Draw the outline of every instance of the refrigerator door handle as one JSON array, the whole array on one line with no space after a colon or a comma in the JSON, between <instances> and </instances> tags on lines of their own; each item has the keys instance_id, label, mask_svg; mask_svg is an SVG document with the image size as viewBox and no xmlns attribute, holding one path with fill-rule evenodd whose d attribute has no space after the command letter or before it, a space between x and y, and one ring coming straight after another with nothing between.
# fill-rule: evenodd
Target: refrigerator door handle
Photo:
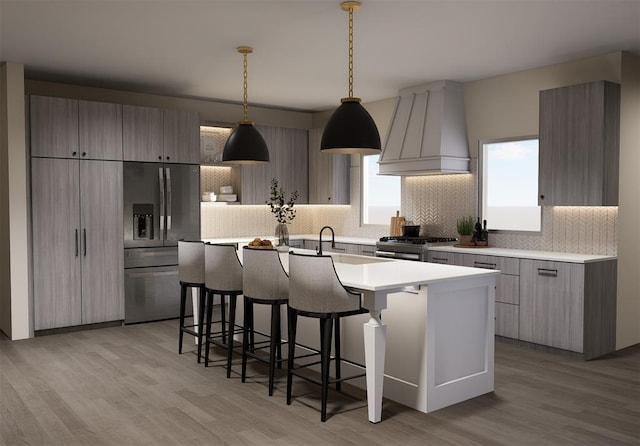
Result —
<instances>
[{"instance_id":1,"label":"refrigerator door handle","mask_svg":"<svg viewBox=\"0 0 640 446\"><path fill-rule=\"evenodd\" d=\"M159 199L160 207L160 216L159 214L160 221L159 226L160 224L160 241L165 239L164 235L165 221L165 197L164 174L163 169L161 166L159 169L159 179L160 201Z\"/></svg>"},{"instance_id":2,"label":"refrigerator door handle","mask_svg":"<svg viewBox=\"0 0 640 446\"><path fill-rule=\"evenodd\" d=\"M166 168L166 189L167 187L166 199L167 231L171 231L172 207L172 194L171 179L170 168ZM166 238L168 239L168 233Z\"/></svg>"}]
</instances>

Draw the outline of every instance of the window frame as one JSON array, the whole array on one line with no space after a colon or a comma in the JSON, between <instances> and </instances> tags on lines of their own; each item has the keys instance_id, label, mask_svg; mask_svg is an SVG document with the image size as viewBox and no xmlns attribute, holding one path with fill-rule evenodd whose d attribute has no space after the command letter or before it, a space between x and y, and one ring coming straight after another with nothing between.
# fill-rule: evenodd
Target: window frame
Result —
<instances>
[{"instance_id":1,"label":"window frame","mask_svg":"<svg viewBox=\"0 0 640 446\"><path fill-rule=\"evenodd\" d=\"M480 216L481 221L484 219L483 208L484 176L485 172L484 163L484 145L489 144L530 140L535 139L539 141L539 134L528 135L500 138L478 139L478 146L477 169L477 215ZM542 205L539 205L540 209L540 231L534 231L513 230L501 229L489 229L488 233L501 234L524 235L538 235L542 234L544 222L544 218L542 210Z\"/></svg>"}]
</instances>

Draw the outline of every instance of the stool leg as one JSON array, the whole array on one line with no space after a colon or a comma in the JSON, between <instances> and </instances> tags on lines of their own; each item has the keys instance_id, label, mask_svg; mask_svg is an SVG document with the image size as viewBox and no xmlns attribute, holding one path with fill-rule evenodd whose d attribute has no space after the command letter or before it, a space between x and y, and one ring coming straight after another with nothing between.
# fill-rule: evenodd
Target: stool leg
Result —
<instances>
[{"instance_id":1,"label":"stool leg","mask_svg":"<svg viewBox=\"0 0 640 446\"><path fill-rule=\"evenodd\" d=\"M294 368L295 342L297 325L297 314L295 310L287 306L288 330L288 360L287 364L288 368L287 373L287 387L286 404L290 406L292 397L292 371Z\"/></svg>"},{"instance_id":2,"label":"stool leg","mask_svg":"<svg viewBox=\"0 0 640 446\"><path fill-rule=\"evenodd\" d=\"M207 311L207 318L205 340L205 367L208 367L209 361L210 342L211 330L213 315L213 298L214 294L213 291L208 290L205 291Z\"/></svg>"},{"instance_id":3,"label":"stool leg","mask_svg":"<svg viewBox=\"0 0 640 446\"><path fill-rule=\"evenodd\" d=\"M226 296L223 294L220 295L221 313L221 322L222 342L224 344L226 344Z\"/></svg>"},{"instance_id":4,"label":"stool leg","mask_svg":"<svg viewBox=\"0 0 640 446\"><path fill-rule=\"evenodd\" d=\"M243 327L242 356L242 361L241 382L245 383L246 375L247 357L247 353L249 346L249 316L250 308L254 304L246 297L244 297L244 304Z\"/></svg>"},{"instance_id":5,"label":"stool leg","mask_svg":"<svg viewBox=\"0 0 640 446\"><path fill-rule=\"evenodd\" d=\"M336 386L336 390L341 391L341 381L339 381L341 377L341 357L340 334L340 320L338 317L335 321L335 351L334 349L335 357L335 366Z\"/></svg>"},{"instance_id":6,"label":"stool leg","mask_svg":"<svg viewBox=\"0 0 640 446\"><path fill-rule=\"evenodd\" d=\"M329 376L331 343L333 319L329 317L325 319L320 320L321 352L321 376L322 384L321 407L321 421L325 422L327 418L327 402L328 398Z\"/></svg>"},{"instance_id":7,"label":"stool leg","mask_svg":"<svg viewBox=\"0 0 640 446\"><path fill-rule=\"evenodd\" d=\"M253 306L251 306L250 313L250 319L249 323L250 327L250 348L251 352L255 352L255 345L254 324L254 317Z\"/></svg>"},{"instance_id":8,"label":"stool leg","mask_svg":"<svg viewBox=\"0 0 640 446\"><path fill-rule=\"evenodd\" d=\"M181 291L180 296L180 311L179 334L179 354L183 353L182 352L183 342L183 336L184 332L183 331L185 315L186 290L186 285L180 284Z\"/></svg>"},{"instance_id":9,"label":"stool leg","mask_svg":"<svg viewBox=\"0 0 640 446\"><path fill-rule=\"evenodd\" d=\"M205 298L204 287L199 287L198 295L199 295L198 302L199 300L198 313L198 338L197 359L197 363L201 363L202 352L203 334L204 320Z\"/></svg>"},{"instance_id":10,"label":"stool leg","mask_svg":"<svg viewBox=\"0 0 640 446\"><path fill-rule=\"evenodd\" d=\"M279 335L280 317L279 308L279 304L271 303L271 328L270 337L269 364L269 396L272 396L274 391L274 380L276 360L276 349L280 342Z\"/></svg>"},{"instance_id":11,"label":"stool leg","mask_svg":"<svg viewBox=\"0 0 640 446\"><path fill-rule=\"evenodd\" d=\"M233 347L234 340L235 324L235 315L236 311L237 295L230 295L229 314L229 324L227 344L227 378L230 378L231 374L231 367Z\"/></svg>"},{"instance_id":12,"label":"stool leg","mask_svg":"<svg viewBox=\"0 0 640 446\"><path fill-rule=\"evenodd\" d=\"M276 304L276 308L278 321L277 326L277 342L276 346L277 350L277 368L280 369L282 368L282 343L281 322L281 317L280 304Z\"/></svg>"}]
</instances>

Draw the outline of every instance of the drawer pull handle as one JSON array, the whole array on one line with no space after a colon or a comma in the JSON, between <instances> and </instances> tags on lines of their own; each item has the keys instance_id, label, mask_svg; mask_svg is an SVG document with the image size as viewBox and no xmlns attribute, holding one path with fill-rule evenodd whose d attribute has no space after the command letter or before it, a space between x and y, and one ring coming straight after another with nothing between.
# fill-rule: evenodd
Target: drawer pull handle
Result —
<instances>
[{"instance_id":1,"label":"drawer pull handle","mask_svg":"<svg viewBox=\"0 0 640 446\"><path fill-rule=\"evenodd\" d=\"M474 267L478 268L491 269L496 269L496 265L497 266L495 263L490 263L474 261Z\"/></svg>"},{"instance_id":2,"label":"drawer pull handle","mask_svg":"<svg viewBox=\"0 0 640 446\"><path fill-rule=\"evenodd\" d=\"M558 270L556 269L552 269L538 268L538 275L550 277L557 277L558 275Z\"/></svg>"},{"instance_id":3,"label":"drawer pull handle","mask_svg":"<svg viewBox=\"0 0 640 446\"><path fill-rule=\"evenodd\" d=\"M434 263L448 263L448 259L446 258L433 257L432 260L433 258Z\"/></svg>"}]
</instances>

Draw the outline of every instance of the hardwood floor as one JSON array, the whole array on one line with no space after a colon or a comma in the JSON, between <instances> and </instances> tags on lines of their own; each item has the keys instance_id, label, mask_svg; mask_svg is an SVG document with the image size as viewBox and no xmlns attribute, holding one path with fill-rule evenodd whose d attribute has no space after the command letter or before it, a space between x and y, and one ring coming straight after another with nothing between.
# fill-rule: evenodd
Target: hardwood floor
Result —
<instances>
[{"instance_id":1,"label":"hardwood floor","mask_svg":"<svg viewBox=\"0 0 640 446\"><path fill-rule=\"evenodd\" d=\"M274 397L267 396L266 367L252 364L246 384L239 381L240 364L235 360L233 379L225 379L221 351L214 351L214 365L206 369L196 363L194 353L177 354L177 321L169 321L121 327L114 327L45 336L22 341L0 341L0 445L133 445L144 444L163 445L186 444L268 445L360 444L377 445L640 445L640 345L586 363L574 357L530 349L509 343L496 341L495 392L426 415L385 399L381 424L368 423L363 391L349 387L346 392L356 398L330 392L328 422L320 423L319 387L299 381L294 388L295 399L290 407L285 404L286 379L284 373L278 375Z\"/></svg>"}]
</instances>

